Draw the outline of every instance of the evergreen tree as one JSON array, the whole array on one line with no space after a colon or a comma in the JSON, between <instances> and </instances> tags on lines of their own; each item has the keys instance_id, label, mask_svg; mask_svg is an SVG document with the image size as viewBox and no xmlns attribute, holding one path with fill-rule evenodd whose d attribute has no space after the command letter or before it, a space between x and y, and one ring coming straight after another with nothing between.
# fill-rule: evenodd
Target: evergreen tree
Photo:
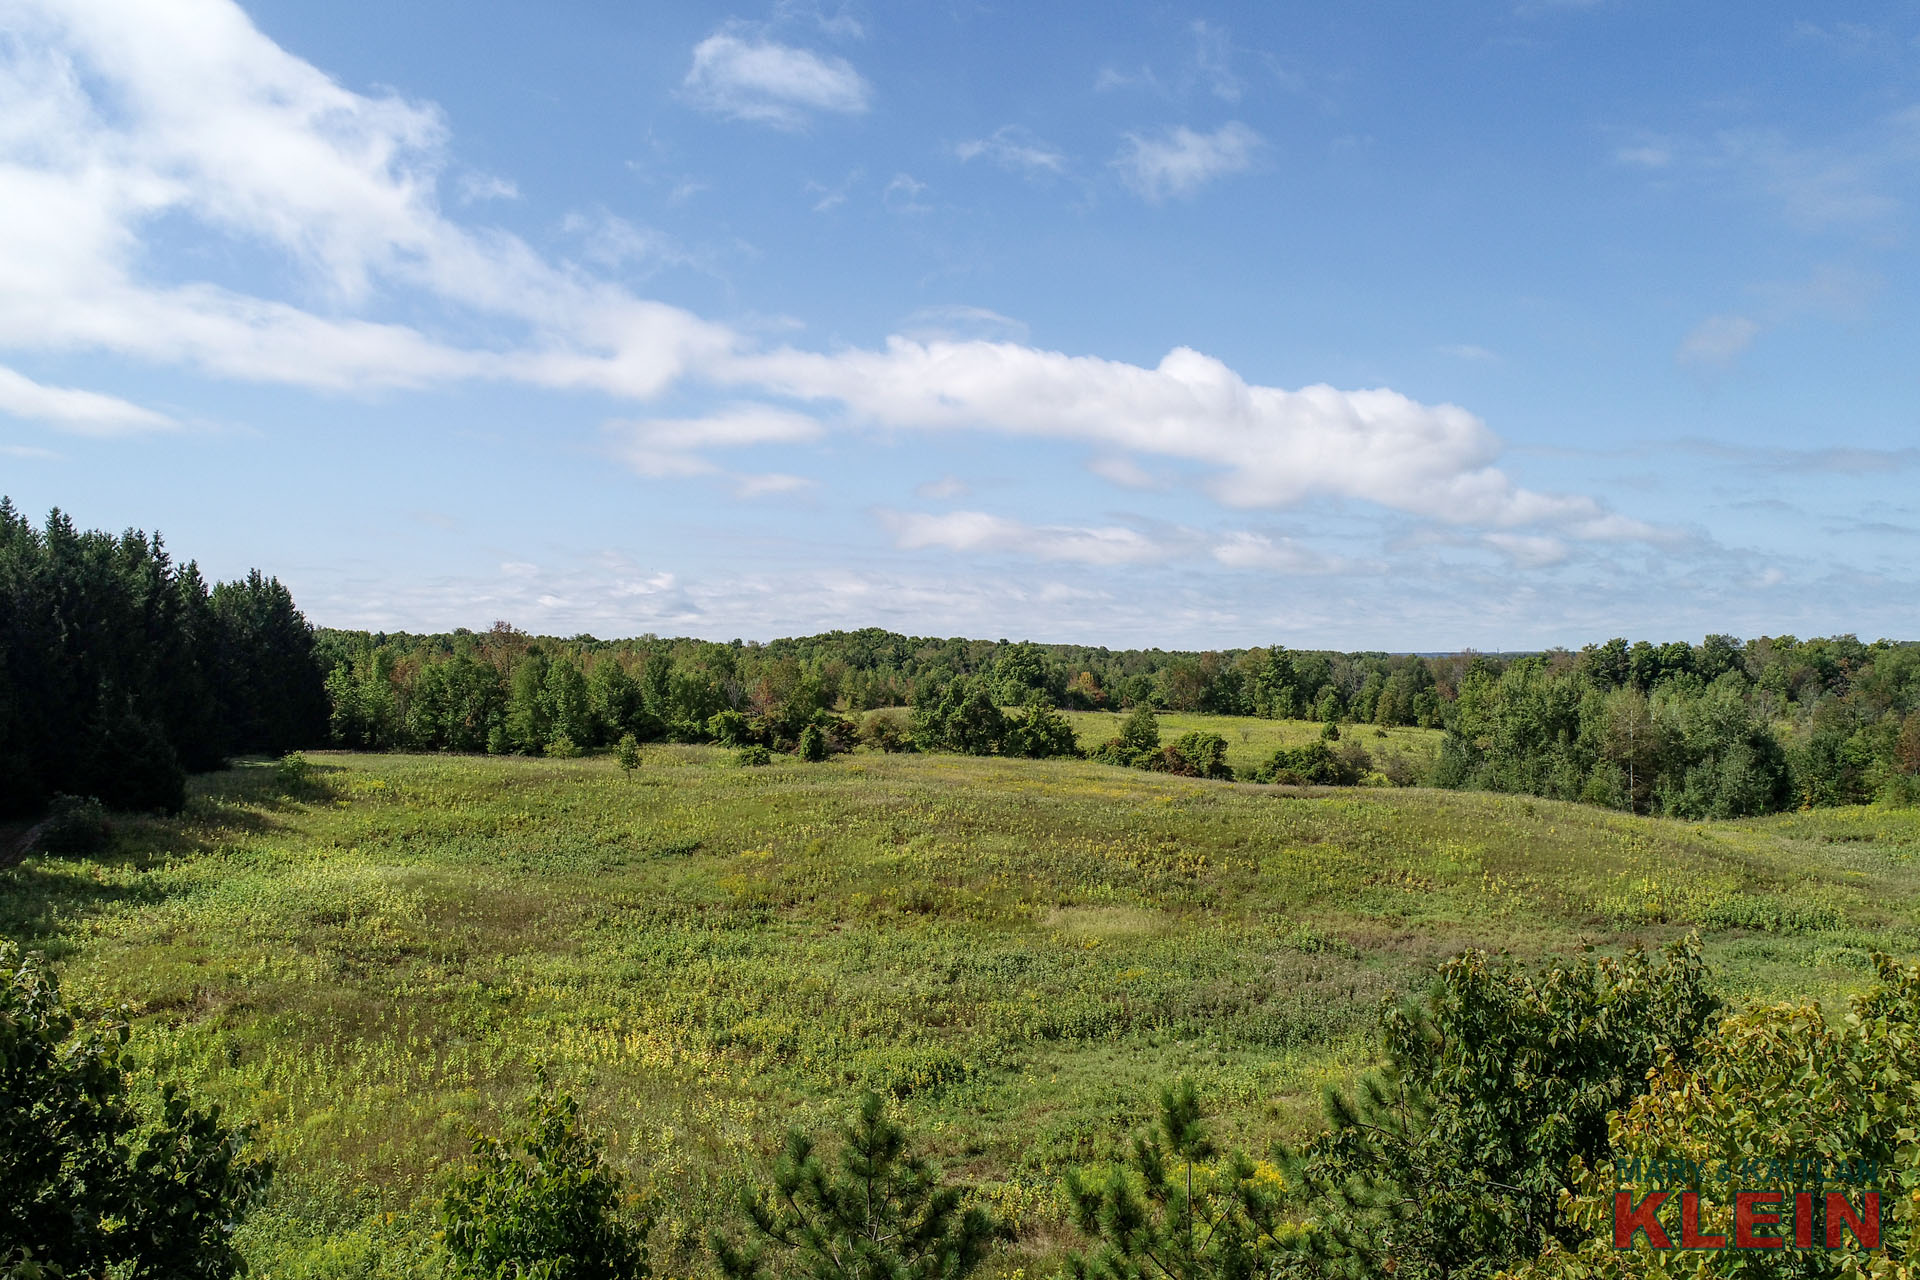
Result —
<instances>
[{"instance_id":1,"label":"evergreen tree","mask_svg":"<svg viewBox=\"0 0 1920 1280\"><path fill-rule=\"evenodd\" d=\"M710 1242L721 1273L732 1280L964 1280L985 1261L994 1242L1007 1236L1006 1228L980 1207L962 1209L960 1189L944 1184L923 1158L910 1153L906 1133L886 1115L878 1094L863 1095L855 1119L841 1131L839 1149L832 1168L817 1156L814 1141L797 1130L790 1132L773 1172L772 1187L744 1199L745 1242L715 1233Z\"/></svg>"}]
</instances>

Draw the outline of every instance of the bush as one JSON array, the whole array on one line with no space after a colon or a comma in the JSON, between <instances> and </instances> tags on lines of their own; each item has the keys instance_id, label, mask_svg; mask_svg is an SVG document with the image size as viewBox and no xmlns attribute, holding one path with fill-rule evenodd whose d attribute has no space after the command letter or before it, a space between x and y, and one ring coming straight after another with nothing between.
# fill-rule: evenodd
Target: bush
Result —
<instances>
[{"instance_id":1,"label":"bush","mask_svg":"<svg viewBox=\"0 0 1920 1280\"><path fill-rule=\"evenodd\" d=\"M757 767L771 764L773 759L772 752L765 746L754 744L737 749L734 758L736 764L745 767Z\"/></svg>"},{"instance_id":2,"label":"bush","mask_svg":"<svg viewBox=\"0 0 1920 1280\"><path fill-rule=\"evenodd\" d=\"M97 798L58 795L53 798L50 815L41 829L39 848L45 852L56 854L86 854L98 852L106 847L111 837L111 827L104 808Z\"/></svg>"},{"instance_id":3,"label":"bush","mask_svg":"<svg viewBox=\"0 0 1920 1280\"><path fill-rule=\"evenodd\" d=\"M1323 739L1301 747L1280 749L1254 771L1253 780L1264 783L1297 785L1357 786L1363 773L1349 751L1336 751Z\"/></svg>"},{"instance_id":4,"label":"bush","mask_svg":"<svg viewBox=\"0 0 1920 1280\"><path fill-rule=\"evenodd\" d=\"M1157 753L1161 745L1160 733L1157 719L1150 705L1142 704L1135 707L1123 722L1118 738L1114 740L1123 749L1138 759Z\"/></svg>"},{"instance_id":5,"label":"bush","mask_svg":"<svg viewBox=\"0 0 1920 1280\"><path fill-rule=\"evenodd\" d=\"M1414 1277L1487 1277L1537 1252L1548 1240L1570 1243L1583 1232L1565 1213L1574 1160L1592 1166L1610 1155L1609 1117L1647 1091L1652 1071L1663 1064L1689 1067L1717 1009L1696 937L1671 946L1658 966L1636 949L1621 961L1588 958L1535 975L1472 950L1445 965L1425 1004L1390 1012L1384 1025L1385 1072L1364 1078L1356 1097L1329 1096L1330 1130L1310 1142L1302 1158L1287 1156L1291 1177L1315 1216L1307 1243L1329 1270Z\"/></svg>"},{"instance_id":6,"label":"bush","mask_svg":"<svg viewBox=\"0 0 1920 1280\"><path fill-rule=\"evenodd\" d=\"M1028 703L1022 715L1009 725L1004 744L1005 755L1030 758L1069 757L1079 755L1076 737L1070 723L1056 711L1037 698Z\"/></svg>"},{"instance_id":7,"label":"bush","mask_svg":"<svg viewBox=\"0 0 1920 1280\"><path fill-rule=\"evenodd\" d=\"M1149 765L1154 769L1182 776L1230 780L1234 777L1233 770L1225 761L1226 740L1218 734L1196 730L1184 734L1162 749L1158 758Z\"/></svg>"},{"instance_id":8,"label":"bush","mask_svg":"<svg viewBox=\"0 0 1920 1280\"><path fill-rule=\"evenodd\" d=\"M757 742L759 738L751 721L742 713L732 710L723 710L710 717L708 723L708 731L717 744L728 747L738 747Z\"/></svg>"},{"instance_id":9,"label":"bush","mask_svg":"<svg viewBox=\"0 0 1920 1280\"><path fill-rule=\"evenodd\" d=\"M43 959L0 940L0 1265L15 1263L15 1275L59 1273L67 1276L190 1277L212 1280L238 1275L245 1268L231 1240L238 1223L262 1196L272 1173L268 1160L246 1156L247 1132L221 1123L220 1108L197 1109L173 1083L161 1082L154 1108L136 1107L121 1052L129 1033L122 1023L83 1029L61 997L56 978Z\"/></svg>"},{"instance_id":10,"label":"bush","mask_svg":"<svg viewBox=\"0 0 1920 1280\"><path fill-rule=\"evenodd\" d=\"M622 735L616 746L615 753L616 763L625 776L629 777L641 766L641 755L635 734L627 733Z\"/></svg>"},{"instance_id":11,"label":"bush","mask_svg":"<svg viewBox=\"0 0 1920 1280\"><path fill-rule=\"evenodd\" d=\"M799 739L797 751L801 759L810 762L822 762L828 757L827 738L819 726L810 724L803 729Z\"/></svg>"},{"instance_id":12,"label":"bush","mask_svg":"<svg viewBox=\"0 0 1920 1280\"><path fill-rule=\"evenodd\" d=\"M570 736L564 733L557 733L545 744L545 753L548 757L558 759L568 759L577 758L581 753L580 748Z\"/></svg>"},{"instance_id":13,"label":"bush","mask_svg":"<svg viewBox=\"0 0 1920 1280\"><path fill-rule=\"evenodd\" d=\"M912 736L916 746L927 751L949 751L963 754L988 755L1002 751L1010 724L984 683L962 678L952 681L930 699L915 706L912 715Z\"/></svg>"},{"instance_id":14,"label":"bush","mask_svg":"<svg viewBox=\"0 0 1920 1280\"><path fill-rule=\"evenodd\" d=\"M1723 1169L1774 1156L1878 1164L1888 1251L1869 1255L1848 1241L1845 1251L1809 1254L1792 1248L1745 1254L1737 1274L1759 1277L1821 1275L1902 1276L1910 1274L1916 1231L1920 1231L1920 1200L1911 1193L1920 1179L1920 1099L1910 1084L1920 1077L1920 967L1901 966L1878 954L1872 958L1880 982L1866 994L1852 998L1849 1016L1833 1021L1813 1002L1762 1007L1727 1020L1703 1041L1697 1061L1676 1053L1662 1061L1648 1089L1611 1118L1606 1150L1576 1166L1568 1205L1575 1232L1549 1243L1534 1262L1514 1273L1523 1280L1604 1280L1645 1273L1650 1251L1612 1248L1613 1193L1620 1180L1644 1189L1649 1179L1626 1173L1626 1160L1660 1160L1681 1154ZM1704 1234L1734 1236L1725 1185L1716 1178L1701 1181L1697 1226ZM1848 1188L1804 1173L1793 1182L1815 1192ZM1677 1214L1671 1205L1659 1215L1669 1234L1677 1234ZM1756 1186L1768 1190L1784 1181L1763 1177Z\"/></svg>"},{"instance_id":15,"label":"bush","mask_svg":"<svg viewBox=\"0 0 1920 1280\"><path fill-rule=\"evenodd\" d=\"M460 1280L504 1280L508 1277L536 1277L540 1280L645 1280L651 1273L646 1250L651 1219L625 1216L621 1175L606 1162L601 1146L580 1126L578 1105L566 1094L548 1091L527 1099L525 1127L512 1143L479 1135L474 1138L469 1164L455 1176L443 1196L440 1209L450 1277Z\"/></svg>"},{"instance_id":16,"label":"bush","mask_svg":"<svg viewBox=\"0 0 1920 1280\"><path fill-rule=\"evenodd\" d=\"M859 740L865 745L887 753L898 753L912 750L912 744L898 718L884 712L876 711L867 716L859 731Z\"/></svg>"}]
</instances>

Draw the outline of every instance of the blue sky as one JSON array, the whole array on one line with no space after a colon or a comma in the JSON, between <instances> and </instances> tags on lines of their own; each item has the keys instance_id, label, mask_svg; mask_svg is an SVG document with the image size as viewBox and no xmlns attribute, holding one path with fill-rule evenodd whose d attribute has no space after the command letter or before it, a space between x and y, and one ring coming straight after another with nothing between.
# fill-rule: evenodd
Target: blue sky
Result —
<instances>
[{"instance_id":1,"label":"blue sky","mask_svg":"<svg viewBox=\"0 0 1920 1280\"><path fill-rule=\"evenodd\" d=\"M509 620L536 632L766 638L839 626L1185 648L1270 643L1424 650L1783 632L1920 636L1920 359L1914 243L1920 170L1920 18L1911 7L1590 3L1178 6L763 3L745 7L166 0L0 1L0 488L33 516L57 504L87 526L156 528L214 575L275 571L319 623L422 630Z\"/></svg>"}]
</instances>

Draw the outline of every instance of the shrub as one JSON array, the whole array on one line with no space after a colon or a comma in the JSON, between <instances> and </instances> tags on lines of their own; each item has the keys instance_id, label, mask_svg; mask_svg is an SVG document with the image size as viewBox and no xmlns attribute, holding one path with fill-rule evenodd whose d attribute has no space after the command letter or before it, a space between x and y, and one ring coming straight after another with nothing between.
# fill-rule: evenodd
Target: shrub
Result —
<instances>
[{"instance_id":1,"label":"shrub","mask_svg":"<svg viewBox=\"0 0 1920 1280\"><path fill-rule=\"evenodd\" d=\"M1232 780L1234 774L1225 759L1227 745L1225 739L1217 734L1196 730L1183 734L1171 744L1163 748L1158 758L1149 766L1158 770L1182 776Z\"/></svg>"},{"instance_id":2,"label":"shrub","mask_svg":"<svg viewBox=\"0 0 1920 1280\"><path fill-rule=\"evenodd\" d=\"M1390 1012L1384 1023L1385 1071L1364 1079L1354 1099L1329 1094L1330 1129L1286 1163L1315 1220L1306 1242L1328 1268L1372 1275L1393 1271L1401 1277L1487 1277L1538 1251L1549 1240L1569 1243L1582 1233L1564 1211L1575 1159L1592 1166L1610 1155L1609 1117L1647 1090L1649 1075L1665 1062L1688 1068L1718 1006L1695 936L1668 948L1660 965L1636 949L1621 961L1588 958L1538 975L1471 950L1445 965L1425 1004Z\"/></svg>"},{"instance_id":3,"label":"shrub","mask_svg":"<svg viewBox=\"0 0 1920 1280\"><path fill-rule=\"evenodd\" d=\"M622 1177L606 1162L601 1145L580 1126L578 1105L565 1093L542 1091L527 1100L525 1125L513 1142L476 1135L468 1165L455 1176L442 1197L440 1209L450 1277L460 1280L505 1280L509 1277L537 1277L541 1280L645 1280L651 1273L645 1244L652 1225L648 1217L629 1218L623 1211Z\"/></svg>"},{"instance_id":4,"label":"shrub","mask_svg":"<svg viewBox=\"0 0 1920 1280\"><path fill-rule=\"evenodd\" d=\"M750 720L743 714L734 710L723 710L709 717L707 729L715 742L725 747L740 747L757 741L758 737Z\"/></svg>"},{"instance_id":5,"label":"shrub","mask_svg":"<svg viewBox=\"0 0 1920 1280\"><path fill-rule=\"evenodd\" d=\"M757 767L771 764L773 759L772 752L765 746L754 744L737 749L734 757L735 763L744 767Z\"/></svg>"},{"instance_id":6,"label":"shrub","mask_svg":"<svg viewBox=\"0 0 1920 1280\"><path fill-rule=\"evenodd\" d=\"M1253 779L1258 782L1297 785L1319 785L1352 786L1360 781L1361 773L1350 751L1337 752L1324 739L1296 748L1281 748L1253 772Z\"/></svg>"},{"instance_id":7,"label":"shrub","mask_svg":"<svg viewBox=\"0 0 1920 1280\"><path fill-rule=\"evenodd\" d=\"M53 800L50 815L43 825L39 839L39 848L47 853L60 854L86 854L98 852L106 847L111 837L111 827L104 808L97 798L56 795Z\"/></svg>"},{"instance_id":8,"label":"shrub","mask_svg":"<svg viewBox=\"0 0 1920 1280\"><path fill-rule=\"evenodd\" d=\"M1028 703L1021 716L1010 724L1005 738L1004 751L1006 755L1035 758L1075 756L1079 754L1076 737L1070 723L1056 711L1037 698Z\"/></svg>"},{"instance_id":9,"label":"shrub","mask_svg":"<svg viewBox=\"0 0 1920 1280\"><path fill-rule=\"evenodd\" d=\"M984 683L963 678L952 681L930 699L915 706L912 715L912 736L916 746L923 750L988 755L1001 751L1008 732L1008 721Z\"/></svg>"},{"instance_id":10,"label":"shrub","mask_svg":"<svg viewBox=\"0 0 1920 1280\"><path fill-rule=\"evenodd\" d=\"M827 737L818 726L810 724L803 729L800 736L797 750L800 758L811 763L823 761L828 757Z\"/></svg>"},{"instance_id":11,"label":"shrub","mask_svg":"<svg viewBox=\"0 0 1920 1280\"><path fill-rule=\"evenodd\" d=\"M1159 750L1161 743L1158 721L1151 706L1142 704L1135 707L1123 722L1117 740L1120 746L1138 758L1151 755Z\"/></svg>"},{"instance_id":12,"label":"shrub","mask_svg":"<svg viewBox=\"0 0 1920 1280\"><path fill-rule=\"evenodd\" d=\"M62 998L55 975L41 958L0 939L0 1265L14 1262L16 1275L187 1277L221 1280L245 1269L231 1239L235 1228L264 1192L272 1172L268 1160L246 1156L247 1132L222 1123L219 1107L198 1108L171 1082L160 1083L155 1108L135 1107L121 1051L129 1033L122 1023L83 1029Z\"/></svg>"},{"instance_id":13,"label":"shrub","mask_svg":"<svg viewBox=\"0 0 1920 1280\"><path fill-rule=\"evenodd\" d=\"M545 753L549 758L564 759L577 758L581 753L580 748L570 736L564 733L557 733L546 743Z\"/></svg>"},{"instance_id":14,"label":"shrub","mask_svg":"<svg viewBox=\"0 0 1920 1280\"><path fill-rule=\"evenodd\" d=\"M1549 1243L1534 1262L1514 1273L1523 1280L1604 1279L1645 1273L1650 1250L1614 1250L1611 1220L1616 1179L1644 1188L1648 1178L1626 1173L1625 1161L1665 1159L1682 1154L1718 1169L1763 1166L1769 1156L1797 1160L1812 1156L1879 1165L1887 1252L1869 1255L1847 1240L1845 1251L1810 1254L1792 1249L1745 1253L1737 1274L1759 1277L1817 1275L1908 1276L1920 1232L1920 1200L1911 1193L1920 1179L1920 1099L1910 1086L1920 1075L1920 967L1902 966L1876 954L1877 986L1852 1000L1849 1016L1834 1022L1814 1003L1762 1007L1727 1020L1703 1043L1697 1060L1677 1053L1663 1061L1646 1091L1612 1117L1605 1151L1575 1167L1568 1214L1578 1230ZM1700 1182L1699 1231L1734 1238L1725 1184L1714 1178ZM1847 1188L1803 1171L1791 1181L1816 1193ZM1670 1206L1660 1215L1669 1233L1677 1235L1677 1215ZM1785 1182L1763 1175L1754 1185L1765 1190Z\"/></svg>"},{"instance_id":15,"label":"shrub","mask_svg":"<svg viewBox=\"0 0 1920 1280\"><path fill-rule=\"evenodd\" d=\"M896 753L912 750L912 744L898 717L877 711L868 715L860 728L859 739L863 744L887 753Z\"/></svg>"},{"instance_id":16,"label":"shrub","mask_svg":"<svg viewBox=\"0 0 1920 1280\"><path fill-rule=\"evenodd\" d=\"M886 1117L881 1097L870 1092L862 1096L856 1117L841 1131L839 1149L831 1168L816 1155L813 1139L791 1130L773 1171L772 1188L743 1198L747 1240L744 1244L716 1232L709 1240L721 1273L730 1280L758 1280L762 1277L861 1280L964 1280L984 1262L993 1243L1008 1232L980 1207L962 1209L960 1189L945 1185L921 1157L909 1153L905 1131Z\"/></svg>"}]
</instances>

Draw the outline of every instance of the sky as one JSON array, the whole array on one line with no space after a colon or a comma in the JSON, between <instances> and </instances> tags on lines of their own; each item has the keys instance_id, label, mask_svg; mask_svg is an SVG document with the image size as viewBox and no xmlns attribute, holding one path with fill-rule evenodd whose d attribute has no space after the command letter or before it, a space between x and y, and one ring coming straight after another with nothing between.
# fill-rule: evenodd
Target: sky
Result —
<instances>
[{"instance_id":1,"label":"sky","mask_svg":"<svg viewBox=\"0 0 1920 1280\"><path fill-rule=\"evenodd\" d=\"M1654 4L1651 0L1213 5L776 0L731 5L334 0L0 0L0 491L36 520L57 506L84 527L156 530L211 577L275 573L318 625L423 631L508 621L533 633L764 639L841 628L1168 648L1514 649L1712 633L1920 637L1920 13L1910 4Z\"/></svg>"}]
</instances>

